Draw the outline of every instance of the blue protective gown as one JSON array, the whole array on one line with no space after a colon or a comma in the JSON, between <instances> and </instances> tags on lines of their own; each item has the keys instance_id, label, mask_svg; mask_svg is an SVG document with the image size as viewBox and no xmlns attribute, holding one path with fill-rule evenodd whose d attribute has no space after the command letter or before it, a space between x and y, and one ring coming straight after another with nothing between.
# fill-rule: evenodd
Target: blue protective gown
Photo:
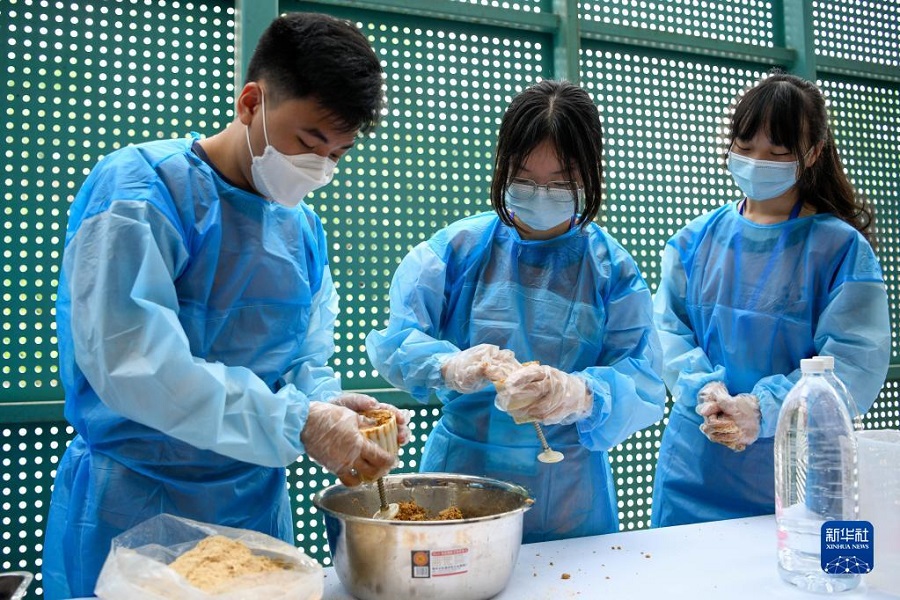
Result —
<instances>
[{"instance_id":1,"label":"blue protective gown","mask_svg":"<svg viewBox=\"0 0 900 600\"><path fill-rule=\"evenodd\" d=\"M284 468L305 451L300 441L310 399L323 400L340 392L339 380L325 362L333 352L333 328L338 302L327 264L325 236L319 220L306 204L291 210L232 186L190 150L193 139L158 141L122 149L105 157L90 174L71 207L57 306L61 377L66 393L65 416L78 432L58 467L46 531L43 572L46 599L90 596L114 536L161 512L265 533L292 543L292 518Z\"/></svg>"},{"instance_id":2,"label":"blue protective gown","mask_svg":"<svg viewBox=\"0 0 900 600\"><path fill-rule=\"evenodd\" d=\"M390 319L386 330L370 332L365 344L373 364L388 381L425 403L433 390L444 404L442 416L426 443L421 471L453 472L492 477L521 484L532 493L536 504L525 514L524 541L532 542L618 531L618 510L607 450L662 417L666 391L659 375L661 353L652 322L651 296L635 262L623 248L594 223L547 241L523 241L514 228L504 225L493 212L462 219L414 248L399 265L390 288ZM535 459L542 449L532 424L516 425L510 416L496 408L494 386L463 396L444 387L439 366L454 352L484 343L510 349L521 362L535 360L583 378L593 394L593 413L572 425L543 427L551 447L566 454L563 463L544 464Z\"/></svg>"},{"instance_id":3,"label":"blue protective gown","mask_svg":"<svg viewBox=\"0 0 900 600\"><path fill-rule=\"evenodd\" d=\"M780 407L791 387L798 381L800 360L815 355L834 355L837 375L846 383L862 414L873 404L883 384L889 364L890 332L886 289L876 256L867 241L849 225L830 214L819 214L770 225L758 225L740 215L735 202L699 217L670 239L664 250L661 283L654 297L654 313L665 357L663 376L675 402L662 440L653 497L652 525L665 526L774 513L774 465L773 442ZM741 453L709 441L699 429L703 418L695 413L698 391L710 381L724 381L730 393L753 393L760 401L761 419L760 438Z\"/></svg>"}]
</instances>

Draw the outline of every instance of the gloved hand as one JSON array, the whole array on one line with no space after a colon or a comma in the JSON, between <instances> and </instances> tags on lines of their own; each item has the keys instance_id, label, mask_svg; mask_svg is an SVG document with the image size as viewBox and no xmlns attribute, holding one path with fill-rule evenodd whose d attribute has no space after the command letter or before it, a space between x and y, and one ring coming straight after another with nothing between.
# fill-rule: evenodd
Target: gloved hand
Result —
<instances>
[{"instance_id":1,"label":"gloved hand","mask_svg":"<svg viewBox=\"0 0 900 600\"><path fill-rule=\"evenodd\" d=\"M398 431L398 444L402 446L408 442L411 436L409 425L411 417L411 411L399 409L393 405L379 402L374 398L365 394L345 392L331 400L331 403L348 408L357 413L361 413L373 410L390 410L394 415L396 420Z\"/></svg>"},{"instance_id":2,"label":"gloved hand","mask_svg":"<svg viewBox=\"0 0 900 600\"><path fill-rule=\"evenodd\" d=\"M701 415L706 416L701 410L710 411L716 407L707 406L703 406L710 403L715 404L719 399L726 398L730 396L724 382L720 381L713 381L706 384L698 393L696 412Z\"/></svg>"},{"instance_id":3,"label":"gloved hand","mask_svg":"<svg viewBox=\"0 0 900 600\"><path fill-rule=\"evenodd\" d=\"M328 402L314 401L310 404L308 419L301 434L301 440L305 447L307 456L340 478L341 482L348 486L358 485L363 480L372 481L388 473L396 458L360 434L360 427L375 424L368 419L348 408Z\"/></svg>"},{"instance_id":4,"label":"gloved hand","mask_svg":"<svg viewBox=\"0 0 900 600\"><path fill-rule=\"evenodd\" d=\"M705 421L699 429L713 442L722 444L736 451L742 451L749 445L755 442L759 437L761 415L758 398L752 394L743 393L732 396L715 401L717 411L704 415Z\"/></svg>"},{"instance_id":5,"label":"gloved hand","mask_svg":"<svg viewBox=\"0 0 900 600\"><path fill-rule=\"evenodd\" d=\"M546 365L528 364L512 372L498 388L495 404L499 409L507 412L518 422L538 421L548 425L557 424L570 424L589 415L593 406L593 396L583 379Z\"/></svg>"},{"instance_id":6,"label":"gloved hand","mask_svg":"<svg viewBox=\"0 0 900 600\"><path fill-rule=\"evenodd\" d=\"M514 356L511 350L501 350L499 355L491 357L492 359L484 363L484 375L487 380L501 386L512 372L522 367L522 365Z\"/></svg>"},{"instance_id":7,"label":"gloved hand","mask_svg":"<svg viewBox=\"0 0 900 600\"><path fill-rule=\"evenodd\" d=\"M441 367L441 372L445 385L449 388L462 393L472 393L485 387L493 381L493 377L499 374L510 371L518 364L512 351L508 350L501 350L498 346L490 344L480 344L454 354L444 361Z\"/></svg>"},{"instance_id":8,"label":"gloved hand","mask_svg":"<svg viewBox=\"0 0 900 600\"><path fill-rule=\"evenodd\" d=\"M695 412L705 418L700 427L701 432L705 434L710 441L722 440L730 436L736 435L737 428L730 419L724 418L718 405L718 401L731 397L723 381L712 381L703 386L698 393Z\"/></svg>"}]
</instances>

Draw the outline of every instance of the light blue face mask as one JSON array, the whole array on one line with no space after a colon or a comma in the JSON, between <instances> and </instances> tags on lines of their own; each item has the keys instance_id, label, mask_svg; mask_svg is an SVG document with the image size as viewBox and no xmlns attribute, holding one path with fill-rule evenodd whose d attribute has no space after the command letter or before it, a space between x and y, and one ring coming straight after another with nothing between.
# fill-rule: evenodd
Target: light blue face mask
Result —
<instances>
[{"instance_id":1,"label":"light blue face mask","mask_svg":"<svg viewBox=\"0 0 900 600\"><path fill-rule=\"evenodd\" d=\"M548 230L566 221L572 222L575 215L576 206L573 194L569 192L550 191L539 186L535 191L528 190L530 197L524 200L520 198L523 194L517 194L515 187L520 184L511 183L505 195L505 200L508 211L531 229L538 231Z\"/></svg>"},{"instance_id":2,"label":"light blue face mask","mask_svg":"<svg viewBox=\"0 0 900 600\"><path fill-rule=\"evenodd\" d=\"M799 161L784 162L759 160L742 156L729 151L728 167L737 185L748 198L755 201L763 201L775 198L783 194L796 184Z\"/></svg>"}]
</instances>

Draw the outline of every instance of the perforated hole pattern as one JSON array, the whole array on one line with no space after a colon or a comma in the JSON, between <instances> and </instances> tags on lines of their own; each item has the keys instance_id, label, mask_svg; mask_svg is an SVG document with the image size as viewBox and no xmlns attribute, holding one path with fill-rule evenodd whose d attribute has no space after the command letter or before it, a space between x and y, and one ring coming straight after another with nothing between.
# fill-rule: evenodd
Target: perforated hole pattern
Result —
<instances>
[{"instance_id":1,"label":"perforated hole pattern","mask_svg":"<svg viewBox=\"0 0 900 600\"><path fill-rule=\"evenodd\" d=\"M9 25L3 43L6 83L4 136L2 256L3 310L0 320L0 403L59 399L53 309L68 204L98 158L123 144L221 129L232 119L234 14L232 3L122 0L84 4L28 0L0 0L0 19ZM465 215L487 210L495 129L508 102L523 87L552 73L552 39L547 35L329 7L334 14L357 21L380 55L386 72L389 108L382 127L343 160L333 183L310 198L329 232L331 259L342 302L334 363L349 389L379 388L385 385L367 362L363 344L367 331L385 325L389 280L402 255L437 229ZM738 194L717 160L718 127L733 96L763 73L759 67L584 43L581 58L582 80L600 107L605 132L607 189L606 226L636 258L652 289L657 285L661 244L683 224ZM819 83L829 96L836 134L851 177L878 208L882 265L888 278L892 315L898 315L898 158L896 132L900 127L900 100L897 86L823 79ZM2 450L0 569L39 572L44 523L55 466L73 432L65 423L0 424ZM582 18L611 24L767 46L773 45L770 2L613 2L581 4ZM851 52L853 60L897 61L896 4L866 3L866 24L877 35L861 40L852 21L845 27L828 15L862 10L845 1L815 8L820 53ZM653 474L664 421L637 434L610 452L623 530L648 527ZM299 547L326 564L330 563L322 525L309 500L316 491L334 483L334 478L302 458L288 471ZM416 471L422 447L439 414L439 407L416 406L414 441L402 451L400 471ZM900 427L898 382L889 382L867 418L868 427ZM546 2L469 2L528 13L546 11ZM283 2L282 9L323 10L317 6ZM30 597L41 595L38 580Z\"/></svg>"},{"instance_id":2,"label":"perforated hole pattern","mask_svg":"<svg viewBox=\"0 0 900 600\"><path fill-rule=\"evenodd\" d=\"M602 2L579 2L580 12L586 20L608 24L676 34L680 36L692 36L767 47L773 46L773 15L772 2L765 0L725 0L718 2L708 2L700 0L650 1L616 0L606 0Z\"/></svg>"},{"instance_id":3,"label":"perforated hole pattern","mask_svg":"<svg viewBox=\"0 0 900 600\"><path fill-rule=\"evenodd\" d=\"M8 23L4 44L6 94L4 132L2 263L3 305L0 351L2 358L0 400L53 400L63 396L57 376L53 315L68 205L92 166L102 156L123 145L198 131L215 132L232 119L233 87L233 9L223 3L103 2L92 4L5 0L0 3L1 22Z\"/></svg>"},{"instance_id":4,"label":"perforated hole pattern","mask_svg":"<svg viewBox=\"0 0 900 600\"><path fill-rule=\"evenodd\" d=\"M813 23L815 31L815 46L817 55L844 60L869 62L885 66L900 66L900 31L897 26L900 21L900 4L895 0L876 1L868 0L821 0L813 3Z\"/></svg>"}]
</instances>

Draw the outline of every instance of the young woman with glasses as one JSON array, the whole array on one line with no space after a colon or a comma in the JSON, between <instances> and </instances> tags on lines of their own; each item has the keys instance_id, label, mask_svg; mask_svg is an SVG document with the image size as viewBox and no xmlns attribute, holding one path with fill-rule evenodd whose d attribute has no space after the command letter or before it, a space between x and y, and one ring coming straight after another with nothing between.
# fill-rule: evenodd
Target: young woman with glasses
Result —
<instances>
[{"instance_id":1,"label":"young woman with glasses","mask_svg":"<svg viewBox=\"0 0 900 600\"><path fill-rule=\"evenodd\" d=\"M387 381L425 403L433 392L443 402L443 414L427 442L420 466L422 471L455 472L492 477L521 484L532 493L536 504L525 516L524 541L531 542L619 531L617 501L607 450L662 418L666 392L660 376L660 347L652 322L651 295L633 258L594 221L602 204L602 133L597 109L586 90L567 82L543 81L523 91L512 102L501 121L491 193L492 211L461 219L414 248L397 268L390 290L390 317L386 329L369 333L366 342L372 363ZM530 422L540 423L551 447L565 454L564 461L548 465L536 459L542 446Z\"/></svg>"}]
</instances>

